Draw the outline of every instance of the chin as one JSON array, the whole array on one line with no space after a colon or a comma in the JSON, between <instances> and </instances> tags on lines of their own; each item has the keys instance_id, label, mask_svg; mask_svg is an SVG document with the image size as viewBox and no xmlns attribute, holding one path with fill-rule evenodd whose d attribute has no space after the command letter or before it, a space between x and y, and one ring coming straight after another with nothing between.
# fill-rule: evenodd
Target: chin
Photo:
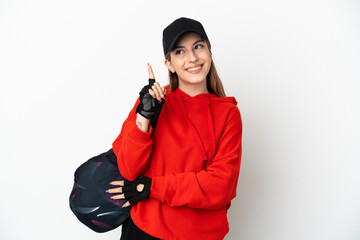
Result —
<instances>
[{"instance_id":1,"label":"chin","mask_svg":"<svg viewBox=\"0 0 360 240\"><path fill-rule=\"evenodd\" d=\"M200 83L204 81L206 81L206 76L187 76L187 78L182 78L184 82L195 83Z\"/></svg>"}]
</instances>

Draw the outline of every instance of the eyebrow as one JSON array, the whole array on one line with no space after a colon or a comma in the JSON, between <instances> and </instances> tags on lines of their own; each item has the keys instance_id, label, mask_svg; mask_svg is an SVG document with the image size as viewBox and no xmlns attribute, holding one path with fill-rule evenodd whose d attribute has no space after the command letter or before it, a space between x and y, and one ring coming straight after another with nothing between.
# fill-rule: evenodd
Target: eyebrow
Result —
<instances>
[{"instance_id":1,"label":"eyebrow","mask_svg":"<svg viewBox=\"0 0 360 240\"><path fill-rule=\"evenodd\" d=\"M192 45L195 45L200 42L205 42L203 41L205 40L201 39L197 41ZM183 46L178 45L179 46L176 46L172 49L182 48L186 48Z\"/></svg>"}]
</instances>

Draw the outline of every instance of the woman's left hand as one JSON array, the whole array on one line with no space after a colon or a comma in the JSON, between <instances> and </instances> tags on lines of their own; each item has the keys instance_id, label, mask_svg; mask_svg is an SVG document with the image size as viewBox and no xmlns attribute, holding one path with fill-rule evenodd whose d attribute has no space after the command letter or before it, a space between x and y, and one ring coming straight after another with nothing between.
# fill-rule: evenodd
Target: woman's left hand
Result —
<instances>
[{"instance_id":1,"label":"woman's left hand","mask_svg":"<svg viewBox=\"0 0 360 240\"><path fill-rule=\"evenodd\" d=\"M144 117L144 118L151 119L157 109L161 107L162 97L164 100L167 92L163 86L162 88L158 81L156 82L154 74L151 67L149 63L148 64L148 73L149 75L148 84L144 86L140 92L139 93L140 96L140 100L139 104L136 109L136 113L138 113Z\"/></svg>"},{"instance_id":2,"label":"woman's left hand","mask_svg":"<svg viewBox=\"0 0 360 240\"><path fill-rule=\"evenodd\" d=\"M142 176L134 181L121 180L123 181L114 181L109 184L116 186L120 186L120 187L107 190L106 192L109 193L122 193L119 195L115 195L110 198L113 199L122 199L129 200L121 207L127 207L142 200L149 198L152 179L144 176Z\"/></svg>"}]
</instances>

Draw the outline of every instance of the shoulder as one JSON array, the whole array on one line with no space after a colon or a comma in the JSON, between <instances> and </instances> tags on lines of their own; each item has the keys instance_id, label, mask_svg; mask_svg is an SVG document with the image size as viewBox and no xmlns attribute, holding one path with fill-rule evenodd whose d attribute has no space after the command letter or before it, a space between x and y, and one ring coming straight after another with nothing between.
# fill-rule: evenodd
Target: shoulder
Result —
<instances>
[{"instance_id":1,"label":"shoulder","mask_svg":"<svg viewBox=\"0 0 360 240\"><path fill-rule=\"evenodd\" d=\"M235 104L234 107L233 105L229 111L228 120L229 121L234 121L240 125L242 125L242 123L241 114L239 109Z\"/></svg>"},{"instance_id":2,"label":"shoulder","mask_svg":"<svg viewBox=\"0 0 360 240\"><path fill-rule=\"evenodd\" d=\"M236 104L238 103L235 98L236 97L220 97L213 95L215 96L211 98L211 103L216 111L217 110L218 110L222 113L220 114L231 115L235 115L239 117L240 117L240 111Z\"/></svg>"}]
</instances>

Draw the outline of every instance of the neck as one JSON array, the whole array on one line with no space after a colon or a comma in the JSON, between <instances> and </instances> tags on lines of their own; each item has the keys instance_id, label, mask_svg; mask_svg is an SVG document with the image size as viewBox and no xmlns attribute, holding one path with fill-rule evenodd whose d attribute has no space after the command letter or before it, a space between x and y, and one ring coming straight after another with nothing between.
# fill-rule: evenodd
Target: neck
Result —
<instances>
[{"instance_id":1,"label":"neck","mask_svg":"<svg viewBox=\"0 0 360 240\"><path fill-rule=\"evenodd\" d=\"M205 85L187 85L179 84L178 88L190 96L193 97L200 94L209 93L207 89L206 83L205 81Z\"/></svg>"}]
</instances>

